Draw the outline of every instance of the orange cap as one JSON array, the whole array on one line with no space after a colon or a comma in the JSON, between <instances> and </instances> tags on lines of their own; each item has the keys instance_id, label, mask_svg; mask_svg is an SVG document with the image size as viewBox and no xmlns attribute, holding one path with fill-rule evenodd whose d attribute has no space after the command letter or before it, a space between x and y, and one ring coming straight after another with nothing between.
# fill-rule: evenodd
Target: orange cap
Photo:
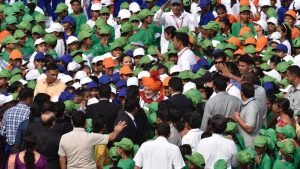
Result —
<instances>
[{"instance_id":1,"label":"orange cap","mask_svg":"<svg viewBox=\"0 0 300 169\"><path fill-rule=\"evenodd\" d=\"M106 57L103 61L103 64L105 68L109 68L117 66L116 65L111 57L107 58Z\"/></svg>"},{"instance_id":2,"label":"orange cap","mask_svg":"<svg viewBox=\"0 0 300 169\"><path fill-rule=\"evenodd\" d=\"M268 39L265 37L260 37L257 39L256 50L257 52L261 52L263 49L267 44L268 43Z\"/></svg>"},{"instance_id":3,"label":"orange cap","mask_svg":"<svg viewBox=\"0 0 300 169\"><path fill-rule=\"evenodd\" d=\"M153 78L149 77L146 77L142 78L142 81L144 86L148 86L154 91L160 91L162 86L162 85L161 81L157 80L156 82Z\"/></svg>"},{"instance_id":4,"label":"orange cap","mask_svg":"<svg viewBox=\"0 0 300 169\"><path fill-rule=\"evenodd\" d=\"M16 59L22 59L22 53L18 50L17 49L13 50L9 55L9 58L13 60Z\"/></svg>"},{"instance_id":5,"label":"orange cap","mask_svg":"<svg viewBox=\"0 0 300 169\"><path fill-rule=\"evenodd\" d=\"M227 40L228 43L232 43L236 45L238 48L240 45L240 41L237 37L233 36L231 37Z\"/></svg>"},{"instance_id":6,"label":"orange cap","mask_svg":"<svg viewBox=\"0 0 300 169\"><path fill-rule=\"evenodd\" d=\"M3 30L0 34L0 43L2 43L2 42L6 36L11 35L11 33L9 31L5 30Z\"/></svg>"},{"instance_id":7,"label":"orange cap","mask_svg":"<svg viewBox=\"0 0 300 169\"><path fill-rule=\"evenodd\" d=\"M240 6L250 6L250 4L249 0L240 0Z\"/></svg>"},{"instance_id":8,"label":"orange cap","mask_svg":"<svg viewBox=\"0 0 300 169\"><path fill-rule=\"evenodd\" d=\"M239 48L238 50L234 52L234 55L245 55L244 48Z\"/></svg>"},{"instance_id":9,"label":"orange cap","mask_svg":"<svg viewBox=\"0 0 300 169\"><path fill-rule=\"evenodd\" d=\"M133 73L132 72L129 66L124 66L120 69L119 73L120 75L124 74L125 75Z\"/></svg>"},{"instance_id":10,"label":"orange cap","mask_svg":"<svg viewBox=\"0 0 300 169\"><path fill-rule=\"evenodd\" d=\"M243 36L245 33L250 32L251 32L251 29L248 27L242 27L240 30L239 36Z\"/></svg>"},{"instance_id":11,"label":"orange cap","mask_svg":"<svg viewBox=\"0 0 300 169\"><path fill-rule=\"evenodd\" d=\"M288 10L285 14L285 15L289 15L295 19L296 21L296 12L293 10Z\"/></svg>"},{"instance_id":12,"label":"orange cap","mask_svg":"<svg viewBox=\"0 0 300 169\"><path fill-rule=\"evenodd\" d=\"M244 44L247 45L251 45L249 44L253 45L256 45L256 39L253 37L249 37L246 39Z\"/></svg>"},{"instance_id":13,"label":"orange cap","mask_svg":"<svg viewBox=\"0 0 300 169\"><path fill-rule=\"evenodd\" d=\"M164 79L163 82L163 86L166 87L170 85L168 84L170 79L172 78L170 77L168 77Z\"/></svg>"}]
</instances>

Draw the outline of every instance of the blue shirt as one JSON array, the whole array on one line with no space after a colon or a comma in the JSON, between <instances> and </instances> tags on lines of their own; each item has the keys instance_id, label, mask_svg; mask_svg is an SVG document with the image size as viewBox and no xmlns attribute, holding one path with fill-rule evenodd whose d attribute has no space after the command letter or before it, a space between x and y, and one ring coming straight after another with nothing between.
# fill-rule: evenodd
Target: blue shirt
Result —
<instances>
[{"instance_id":1,"label":"blue shirt","mask_svg":"<svg viewBox=\"0 0 300 169\"><path fill-rule=\"evenodd\" d=\"M204 14L201 14L200 19L199 25L202 26L207 24L208 22L213 21L214 21L215 18L212 12L208 12Z\"/></svg>"},{"instance_id":2,"label":"blue shirt","mask_svg":"<svg viewBox=\"0 0 300 169\"><path fill-rule=\"evenodd\" d=\"M15 143L15 138L17 131L18 128L21 122L27 119L29 119L30 111L30 107L22 103L18 103L16 106L12 107L5 112L2 120L2 124L0 127L0 135L1 135L7 138L6 139L7 144L12 145Z\"/></svg>"}]
</instances>

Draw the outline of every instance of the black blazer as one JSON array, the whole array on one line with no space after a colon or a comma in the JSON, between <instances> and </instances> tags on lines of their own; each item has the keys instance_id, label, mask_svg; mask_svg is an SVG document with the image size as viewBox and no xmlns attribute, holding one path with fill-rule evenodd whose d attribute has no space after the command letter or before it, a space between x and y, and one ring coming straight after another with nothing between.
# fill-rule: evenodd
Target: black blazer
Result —
<instances>
[{"instance_id":1,"label":"black blazer","mask_svg":"<svg viewBox=\"0 0 300 169\"><path fill-rule=\"evenodd\" d=\"M108 133L112 132L114 129L114 122L121 107L120 105L117 105L109 102L109 100L100 100L99 102L91 105L87 106L86 111L87 118L91 118L94 119L100 116L102 116L103 117L106 124L106 128Z\"/></svg>"},{"instance_id":2,"label":"black blazer","mask_svg":"<svg viewBox=\"0 0 300 169\"><path fill-rule=\"evenodd\" d=\"M129 117L131 116L127 115L123 110L121 113L120 111L116 119L114 124L116 125L117 123L121 121L125 121L127 125L121 132L115 140L115 141L119 141L123 138L125 137L131 139L136 145L138 141L137 136L137 131L138 125L137 127L135 126L133 120Z\"/></svg>"},{"instance_id":3,"label":"black blazer","mask_svg":"<svg viewBox=\"0 0 300 169\"><path fill-rule=\"evenodd\" d=\"M170 97L169 99L173 105L174 105L183 113L188 113L194 111L194 107L192 101L189 99L184 95L180 93L181 94L176 94Z\"/></svg>"}]
</instances>

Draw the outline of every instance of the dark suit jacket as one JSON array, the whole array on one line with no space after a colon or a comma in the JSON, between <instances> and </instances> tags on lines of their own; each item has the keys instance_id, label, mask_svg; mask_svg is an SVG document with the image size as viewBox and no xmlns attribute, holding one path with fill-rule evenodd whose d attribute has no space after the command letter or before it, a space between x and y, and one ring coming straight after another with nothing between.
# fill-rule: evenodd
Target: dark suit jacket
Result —
<instances>
[{"instance_id":1,"label":"dark suit jacket","mask_svg":"<svg viewBox=\"0 0 300 169\"><path fill-rule=\"evenodd\" d=\"M121 107L120 105L113 104L108 101L110 100L100 100L98 103L87 106L86 111L87 118L91 118L94 119L98 117L96 116L101 116L103 117L106 124L106 128L108 133L112 132L114 129L114 123L118 113Z\"/></svg>"},{"instance_id":2,"label":"dark suit jacket","mask_svg":"<svg viewBox=\"0 0 300 169\"><path fill-rule=\"evenodd\" d=\"M176 94L172 96L171 96L169 100L171 101L173 105L174 105L183 113L188 113L194 111L194 107L192 101L185 96L186 95L180 94Z\"/></svg>"},{"instance_id":3,"label":"dark suit jacket","mask_svg":"<svg viewBox=\"0 0 300 169\"><path fill-rule=\"evenodd\" d=\"M119 141L123 138L125 137L131 139L136 145L138 141L137 136L137 127L135 127L135 125L133 121L130 117L131 116L127 115L124 111L121 112L119 112L119 113L116 120L115 121L115 126L118 122L123 121L125 121L127 125L121 132L115 140L115 141Z\"/></svg>"}]
</instances>

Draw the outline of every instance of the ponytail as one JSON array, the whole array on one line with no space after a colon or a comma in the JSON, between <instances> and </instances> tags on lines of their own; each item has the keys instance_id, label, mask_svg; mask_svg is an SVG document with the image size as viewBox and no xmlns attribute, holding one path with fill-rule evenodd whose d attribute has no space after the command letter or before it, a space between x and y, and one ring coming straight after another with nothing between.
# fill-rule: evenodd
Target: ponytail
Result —
<instances>
[{"instance_id":1,"label":"ponytail","mask_svg":"<svg viewBox=\"0 0 300 169\"><path fill-rule=\"evenodd\" d=\"M26 168L27 169L35 169L35 156L34 152L36 145L37 138L36 137L33 133L28 133L24 138L23 142L25 151L24 160Z\"/></svg>"}]
</instances>

